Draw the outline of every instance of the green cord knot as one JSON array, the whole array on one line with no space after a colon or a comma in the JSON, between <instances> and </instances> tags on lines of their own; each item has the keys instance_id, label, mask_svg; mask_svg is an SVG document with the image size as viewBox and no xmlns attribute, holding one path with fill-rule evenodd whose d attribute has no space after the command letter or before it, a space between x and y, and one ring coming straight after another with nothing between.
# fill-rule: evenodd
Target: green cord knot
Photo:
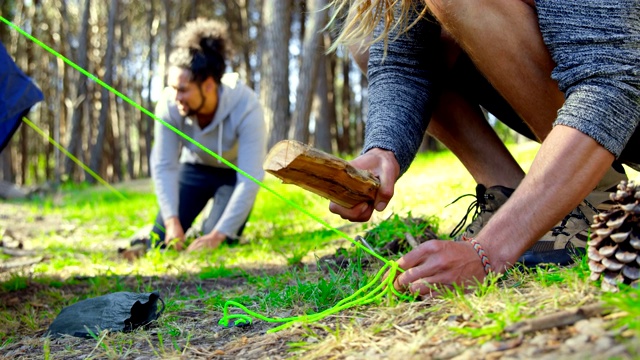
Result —
<instances>
[{"instance_id":1,"label":"green cord knot","mask_svg":"<svg viewBox=\"0 0 640 360\"><path fill-rule=\"evenodd\" d=\"M223 316L219 321L219 325L228 326L231 319L241 319L235 322L236 325L252 323L252 317L271 323L284 323L266 332L273 333L285 329L297 323L311 323L319 321L330 315L346 309L361 305L365 305L375 301L379 301L385 295L394 295L398 298L405 301L412 301L416 299L416 295L410 296L401 293L396 290L393 285L397 272L401 270L396 261L385 260L385 264L371 281L350 296L342 300L330 309L314 314L283 318L270 318L250 310L246 306L234 301L227 301L224 306L223 312ZM247 314L229 314L229 308L233 306L240 309ZM386 272L386 276L378 285L371 290L370 289L384 277ZM391 301L396 297L390 296Z\"/></svg>"}]
</instances>

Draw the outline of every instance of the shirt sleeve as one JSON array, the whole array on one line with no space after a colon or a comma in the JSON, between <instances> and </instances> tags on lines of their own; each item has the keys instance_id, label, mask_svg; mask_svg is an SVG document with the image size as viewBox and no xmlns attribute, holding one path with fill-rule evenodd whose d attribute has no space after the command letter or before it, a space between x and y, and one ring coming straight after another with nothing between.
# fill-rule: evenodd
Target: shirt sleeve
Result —
<instances>
[{"instance_id":1,"label":"shirt sleeve","mask_svg":"<svg viewBox=\"0 0 640 360\"><path fill-rule=\"evenodd\" d=\"M150 161L151 173L155 186L155 192L160 208L161 213L164 220L174 216L178 216L179 197L179 157L181 144L179 136L159 121L156 120L154 126L154 143L152 148ZM165 89L162 96L159 100L156 106L155 113L157 117L174 126L179 125L172 119L169 107L168 95Z\"/></svg>"},{"instance_id":2,"label":"shirt sleeve","mask_svg":"<svg viewBox=\"0 0 640 360\"><path fill-rule=\"evenodd\" d=\"M238 155L237 166L255 179L261 181L264 177L263 163L266 156L267 132L262 109L256 98L254 105L247 110L238 128ZM241 173L237 173L237 182L229 201L214 229L234 239L238 231L249 215L254 203L260 186Z\"/></svg>"},{"instance_id":3,"label":"shirt sleeve","mask_svg":"<svg viewBox=\"0 0 640 360\"><path fill-rule=\"evenodd\" d=\"M371 45L368 67L369 89L368 87L369 110L366 122L363 154L374 147L392 151L400 164L400 174L405 173L418 151L435 105L439 91L439 76L444 68L444 58L441 50L440 27L433 19L424 17L406 32L399 34L395 32L390 32L386 57L383 40ZM380 34L383 24L379 24L374 33L374 38ZM412 12L414 17L408 21L408 25L414 21L417 14Z\"/></svg>"},{"instance_id":4,"label":"shirt sleeve","mask_svg":"<svg viewBox=\"0 0 640 360\"><path fill-rule=\"evenodd\" d=\"M637 0L618 0L612 1L590 0L568 0L560 2L537 2L537 9L541 33L553 59L557 65L553 71L552 76L558 83L559 89L565 93L566 99L554 125L562 125L574 128L589 136L617 157L621 156L631 137L637 131L640 119L640 7Z\"/></svg>"}]
</instances>

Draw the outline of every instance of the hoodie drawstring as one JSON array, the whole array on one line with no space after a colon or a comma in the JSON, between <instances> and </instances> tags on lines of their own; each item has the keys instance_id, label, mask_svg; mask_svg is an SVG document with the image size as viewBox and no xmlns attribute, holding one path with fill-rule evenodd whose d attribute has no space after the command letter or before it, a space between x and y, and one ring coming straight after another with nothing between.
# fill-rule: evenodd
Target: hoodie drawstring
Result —
<instances>
[{"instance_id":1,"label":"hoodie drawstring","mask_svg":"<svg viewBox=\"0 0 640 360\"><path fill-rule=\"evenodd\" d=\"M221 121L219 125L218 144L218 152L219 156L222 156L222 143L223 125L224 121ZM220 159L217 159L218 163L220 164L222 163Z\"/></svg>"}]
</instances>

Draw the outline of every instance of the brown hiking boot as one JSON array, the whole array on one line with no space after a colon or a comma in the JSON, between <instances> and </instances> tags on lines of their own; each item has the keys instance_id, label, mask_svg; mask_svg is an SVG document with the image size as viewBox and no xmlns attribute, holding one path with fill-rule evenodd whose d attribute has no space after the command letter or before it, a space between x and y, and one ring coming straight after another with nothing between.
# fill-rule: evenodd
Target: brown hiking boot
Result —
<instances>
[{"instance_id":1,"label":"brown hiking boot","mask_svg":"<svg viewBox=\"0 0 640 360\"><path fill-rule=\"evenodd\" d=\"M594 215L598 214L598 210L585 199L581 204L570 213L558 224L548 232L520 257L517 262L527 267L534 267L543 264L555 264L561 266L565 266L573 263L576 257L582 256L586 251L586 246L589 236L590 225Z\"/></svg>"},{"instance_id":2,"label":"brown hiking boot","mask_svg":"<svg viewBox=\"0 0 640 360\"><path fill-rule=\"evenodd\" d=\"M620 181L627 179L624 169L613 164L594 190L582 203L555 226L519 258L517 262L529 267L534 267L541 264L556 264L560 266L568 265L574 262L575 257L584 254L589 233L589 227L594 215L601 211L606 210L610 201L609 194L616 191L616 187ZM487 189L479 183L476 188L476 200L470 204L465 216L449 235L459 242L463 236L469 238L475 237L498 209L508 200L514 190L501 186L494 186ZM468 215L473 212L472 223L460 234L466 223ZM467 194L457 198L454 202L464 197L475 195Z\"/></svg>"},{"instance_id":3,"label":"brown hiking boot","mask_svg":"<svg viewBox=\"0 0 640 360\"><path fill-rule=\"evenodd\" d=\"M573 263L576 256L584 255L587 240L589 235L590 221L598 211L595 207L585 200L547 233L518 259L517 263L521 264L527 267L533 267L543 264L556 264L560 266L565 266ZM487 189L482 185L478 185L476 189L476 199L469 207L465 216L449 235L457 241L461 241L462 237L471 238L476 236L493 215L508 199L514 190L500 186ZM458 234L465 224L468 215L473 212L472 221L462 233ZM456 200L466 196L474 196L470 194L462 196Z\"/></svg>"},{"instance_id":4,"label":"brown hiking boot","mask_svg":"<svg viewBox=\"0 0 640 360\"><path fill-rule=\"evenodd\" d=\"M541 264L556 264L560 266L572 264L575 258L584 255L589 235L590 226L594 215L607 210L613 205L609 195L617 190L616 188L620 181L628 179L621 165L614 163L596 187L577 208L570 213L558 224L543 236L533 247L528 250L517 260L526 267L534 267Z\"/></svg>"},{"instance_id":5,"label":"brown hiking boot","mask_svg":"<svg viewBox=\"0 0 640 360\"><path fill-rule=\"evenodd\" d=\"M498 209L504 204L515 190L502 186L494 186L487 189L483 184L477 184L475 199L469 206L467 212L464 217L456 226L449 235L457 241L461 241L462 237L471 238L475 237ZM461 234L460 232L465 226L468 217L473 211L472 221ZM471 194L467 194L459 197L452 202L453 203L464 197L475 195Z\"/></svg>"},{"instance_id":6,"label":"brown hiking boot","mask_svg":"<svg viewBox=\"0 0 640 360\"><path fill-rule=\"evenodd\" d=\"M608 211L615 204L609 197L610 193L617 191L618 184L622 181L628 181L628 178L622 166L615 161L593 191L587 196L586 200L592 204L600 211Z\"/></svg>"}]
</instances>

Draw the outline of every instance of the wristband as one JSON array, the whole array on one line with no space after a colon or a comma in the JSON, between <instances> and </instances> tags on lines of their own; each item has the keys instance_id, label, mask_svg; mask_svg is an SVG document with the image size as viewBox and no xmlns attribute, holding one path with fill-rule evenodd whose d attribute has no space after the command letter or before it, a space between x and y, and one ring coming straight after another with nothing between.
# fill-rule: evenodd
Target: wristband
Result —
<instances>
[{"instance_id":1,"label":"wristband","mask_svg":"<svg viewBox=\"0 0 640 360\"><path fill-rule=\"evenodd\" d=\"M488 257L485 251L481 245L481 244L476 241L475 239L471 238L467 238L463 236L462 238L464 241L468 241L471 244L478 255L481 261L486 275L489 275L490 272L493 272L493 269Z\"/></svg>"}]
</instances>

